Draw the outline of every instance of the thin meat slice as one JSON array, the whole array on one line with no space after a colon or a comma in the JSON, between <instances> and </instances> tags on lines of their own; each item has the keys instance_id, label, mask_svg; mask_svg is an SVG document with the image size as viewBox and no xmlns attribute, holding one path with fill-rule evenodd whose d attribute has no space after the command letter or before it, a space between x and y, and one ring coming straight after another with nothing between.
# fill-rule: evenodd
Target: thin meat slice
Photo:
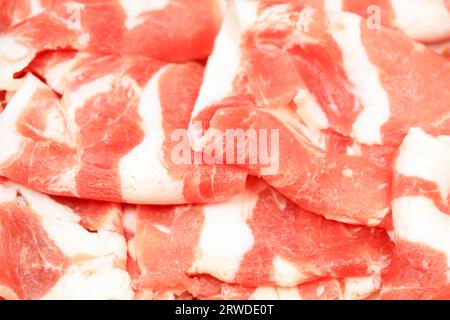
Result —
<instances>
[{"instance_id":1,"label":"thin meat slice","mask_svg":"<svg viewBox=\"0 0 450 320\"><path fill-rule=\"evenodd\" d=\"M195 284L198 275L208 275L228 284L251 288L266 287L294 287L324 277L331 277L340 279L373 277L374 281L388 267L392 244L384 230L357 226L351 226L329 220L301 209L259 179L250 178L245 192L226 202L201 206L190 205L184 206L138 206L136 217L134 221L135 229L134 237L129 241L129 250L131 258L136 261L140 274L135 283L137 291L148 290L156 296L168 291L183 292Z\"/></svg>"},{"instance_id":2,"label":"thin meat slice","mask_svg":"<svg viewBox=\"0 0 450 320\"><path fill-rule=\"evenodd\" d=\"M443 40L450 39L450 7L445 0L336 0L260 0L260 6L264 8L279 5L288 4L299 10L306 7L312 7L332 11L345 11L355 13L367 19L367 23L371 28L376 29L382 25L388 27L398 29L402 31L411 38L417 41L428 43L438 42Z\"/></svg>"},{"instance_id":3,"label":"thin meat slice","mask_svg":"<svg viewBox=\"0 0 450 320\"><path fill-rule=\"evenodd\" d=\"M450 299L450 192L450 143L449 136L434 137L417 128L412 128L402 144L396 161L393 192L393 217L395 238L396 242L391 265L388 272L384 278L384 283L381 297L385 299Z\"/></svg>"},{"instance_id":4,"label":"thin meat slice","mask_svg":"<svg viewBox=\"0 0 450 320\"><path fill-rule=\"evenodd\" d=\"M214 143L208 144L207 148L223 151L224 162L231 151L244 157L241 166L247 168L252 174L261 176L273 187L301 207L324 216L329 219L347 223L389 227L390 198L391 194L390 186L392 173L389 169L380 167L363 157L334 152L337 147L326 141L326 137L320 137L324 144L310 140L309 131L304 126L294 131L289 126L289 114L283 116L282 120L276 116L259 108L242 106L237 107L221 104L223 108L218 110L211 119L209 133L214 132L214 140L225 144L219 147ZM250 140L244 147L235 144L230 146L227 132L231 127L244 131L243 135ZM264 144L268 144L267 160L261 157L264 153L258 154L258 161L252 160L252 150ZM274 139L270 138L275 132Z\"/></svg>"},{"instance_id":5,"label":"thin meat slice","mask_svg":"<svg viewBox=\"0 0 450 320\"><path fill-rule=\"evenodd\" d=\"M207 65L203 84L192 115L190 132L193 148L198 151L209 149L209 138L215 134L204 133L204 129L245 129L249 128L290 130L288 137L282 138L294 144L293 150L305 155L306 165L294 158L287 145L278 158L282 171L269 174L258 167L249 167L253 173L262 176L285 195L307 209L336 220L366 225L389 224L390 192L390 169L398 147L410 127L419 126L436 135L448 134L450 129L449 94L446 84L450 82L450 65L446 59L412 41L400 32L382 27L379 31L368 28L364 20L355 14L307 9L298 11L286 6L275 6L259 12L257 5L244 7L238 2L231 5L215 44L215 49ZM262 111L224 111L224 108L253 108L257 105ZM321 161L312 161L315 167L311 168L310 154ZM322 172L322 177L318 180L316 172ZM367 203L362 200L371 195ZM338 210L332 211L335 202ZM311 192L320 197L312 198ZM225 60L224 51L230 59ZM211 125L213 116L217 121ZM247 16L242 12L253 12Z\"/></svg>"},{"instance_id":6,"label":"thin meat slice","mask_svg":"<svg viewBox=\"0 0 450 320\"><path fill-rule=\"evenodd\" d=\"M36 63L35 70L43 72L39 76L44 79L60 93L61 97L33 75L27 74L23 83L0 116L0 139L10 147L0 149L0 171L4 176L35 189L49 194L119 202L151 204L198 203L224 200L244 189L246 173L240 169L223 165L198 165L184 159L179 153L191 156L186 130L202 77L203 67L195 62L181 65L167 64L143 57L128 57L79 54L64 52L61 57L43 57L41 63Z\"/></svg>"},{"instance_id":7,"label":"thin meat slice","mask_svg":"<svg viewBox=\"0 0 450 320\"><path fill-rule=\"evenodd\" d=\"M0 78L0 88L8 89L18 85L13 78L14 74L24 68L40 51L59 49L73 49L93 52L142 55L167 61L185 61L206 58L210 52L221 21L221 12L219 2L215 0L141 0L137 1L111 0L79 0L53 3L44 11L0 33L0 67L2 71Z\"/></svg>"},{"instance_id":8,"label":"thin meat slice","mask_svg":"<svg viewBox=\"0 0 450 320\"><path fill-rule=\"evenodd\" d=\"M48 9L51 9L57 6L62 1L58 0L0 0L0 32L9 27L20 23L28 18L38 14Z\"/></svg>"},{"instance_id":9,"label":"thin meat slice","mask_svg":"<svg viewBox=\"0 0 450 320\"><path fill-rule=\"evenodd\" d=\"M92 225L90 230L83 228L83 220L88 216L93 216L92 204L85 206L82 200L73 200L69 206L66 199L52 198L2 178L0 185L0 267L0 297L7 299L130 299L133 295L130 278L125 269L127 248L123 233L98 224ZM96 203L97 216L113 217L120 222L122 213L119 205ZM74 205L80 210L73 210Z\"/></svg>"}]
</instances>

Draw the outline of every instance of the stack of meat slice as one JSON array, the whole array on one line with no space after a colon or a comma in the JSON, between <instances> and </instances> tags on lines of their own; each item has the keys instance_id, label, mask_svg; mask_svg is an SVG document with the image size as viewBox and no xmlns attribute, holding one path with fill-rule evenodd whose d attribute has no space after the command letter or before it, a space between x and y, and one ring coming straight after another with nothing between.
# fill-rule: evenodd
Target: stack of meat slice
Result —
<instances>
[{"instance_id":1,"label":"stack of meat slice","mask_svg":"<svg viewBox=\"0 0 450 320\"><path fill-rule=\"evenodd\" d=\"M172 151L177 142L172 138L177 129L186 129L202 78L203 67L197 63L167 64L144 57L119 56L64 52L42 54L30 67L39 77L29 74L23 78L20 86L5 108L0 119L0 140L2 145L9 145L0 149L0 174L37 190L51 194L120 202L167 204L207 202L222 200L242 190L245 184L246 173L238 169L221 166L183 165L173 162ZM44 79L51 87L43 83L40 79Z\"/></svg>"},{"instance_id":2,"label":"stack of meat slice","mask_svg":"<svg viewBox=\"0 0 450 320\"><path fill-rule=\"evenodd\" d=\"M122 211L120 205L100 202L62 198L53 198L3 179L0 183L0 297L8 299L129 299L133 296L130 277L126 270L127 247L121 223Z\"/></svg>"},{"instance_id":3,"label":"stack of meat slice","mask_svg":"<svg viewBox=\"0 0 450 320\"><path fill-rule=\"evenodd\" d=\"M276 5L259 12L257 6L242 5L239 1L236 6L230 6L230 11L217 38L214 51L208 62L200 95L193 112L190 130L195 150L201 150L212 143L226 139L217 139L217 132L225 134L228 128L247 129L278 129L280 135L279 158L279 170L272 172L260 164L254 165L248 161L243 166L253 174L260 175L279 191L302 207L331 219L356 224L389 226L392 161L403 138L411 126L418 126L430 133L438 135L450 134L450 114L449 103L450 63L424 46L412 41L401 32L382 27L374 31L358 16L352 13L323 11L309 8L299 11L288 5ZM252 9L254 14L250 16L242 14ZM209 128L214 134L202 131Z\"/></svg>"},{"instance_id":4,"label":"stack of meat slice","mask_svg":"<svg viewBox=\"0 0 450 320\"><path fill-rule=\"evenodd\" d=\"M450 62L447 55L450 38L450 3L446 0L87 0L65 1L43 0L0 0L0 299L450 299Z\"/></svg>"},{"instance_id":5,"label":"stack of meat slice","mask_svg":"<svg viewBox=\"0 0 450 320\"><path fill-rule=\"evenodd\" d=\"M385 231L361 226L353 226L327 220L300 208L259 179L249 178L246 191L220 204L172 206L140 206L126 211L125 227L129 233L129 250L134 271L135 285L139 297L163 297L189 294L196 298L334 298L366 298L381 287L380 277L389 264L392 245Z\"/></svg>"},{"instance_id":6,"label":"stack of meat slice","mask_svg":"<svg viewBox=\"0 0 450 320\"><path fill-rule=\"evenodd\" d=\"M393 192L393 215L396 244L390 269L384 280L382 297L386 299L450 299L450 148L450 136L434 137L417 128L412 128L400 147L399 155L396 161Z\"/></svg>"}]
</instances>

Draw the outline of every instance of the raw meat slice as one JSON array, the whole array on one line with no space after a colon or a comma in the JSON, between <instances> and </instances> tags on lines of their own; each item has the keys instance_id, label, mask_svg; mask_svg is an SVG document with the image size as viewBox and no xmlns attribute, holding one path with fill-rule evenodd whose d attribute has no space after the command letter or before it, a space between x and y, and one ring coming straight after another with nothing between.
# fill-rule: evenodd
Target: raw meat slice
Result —
<instances>
[{"instance_id":1,"label":"raw meat slice","mask_svg":"<svg viewBox=\"0 0 450 320\"><path fill-rule=\"evenodd\" d=\"M62 1L58 0L0 0L0 31L17 24L32 16L36 15L46 10L46 9L50 9L58 5Z\"/></svg>"},{"instance_id":2,"label":"raw meat slice","mask_svg":"<svg viewBox=\"0 0 450 320\"><path fill-rule=\"evenodd\" d=\"M352 136L356 142L369 145L383 144L398 147L410 126L419 126L438 134L447 134L450 127L448 105L450 98L446 85L450 80L450 63L424 47L414 43L400 33L389 29L369 30L358 16L347 13L326 12L310 9L299 12L290 11L283 6L269 9L261 13L256 23L241 27L239 10L244 10L237 5L229 14L217 39L215 49L206 69L205 81L194 111L194 119L207 111L207 107L237 92L251 94L260 107L271 108L277 105L286 105L294 101L294 108L306 124L321 129L330 128L344 135ZM222 52L227 45L234 49L226 66L220 63ZM230 72L226 77L212 76L225 68ZM404 111L406 104L416 107ZM212 87L222 88L214 91ZM422 80L431 77L430 81ZM421 107L429 104L429 108Z\"/></svg>"},{"instance_id":3,"label":"raw meat slice","mask_svg":"<svg viewBox=\"0 0 450 320\"><path fill-rule=\"evenodd\" d=\"M347 11L357 14L369 20L367 25L375 29L381 25L401 30L414 40L426 43L438 42L446 39L450 39L450 7L447 0L341 0L261 0L261 7L268 7L283 4L289 4L298 9L311 6L320 9L332 11Z\"/></svg>"},{"instance_id":4,"label":"raw meat slice","mask_svg":"<svg viewBox=\"0 0 450 320\"><path fill-rule=\"evenodd\" d=\"M33 75L28 74L23 83L0 116L0 140L3 145L9 145L0 150L0 174L34 189L53 195L72 196L97 200L150 204L198 203L223 200L243 190L245 186L246 173L239 169L222 165L212 166L185 163L178 159L177 146L187 146L187 153L191 155L186 130L202 77L203 67L195 62L181 65L167 64L142 57L109 56L64 52L61 57L43 57L41 63L37 63L36 70L44 66L41 76L61 94L61 98Z\"/></svg>"},{"instance_id":5,"label":"raw meat slice","mask_svg":"<svg viewBox=\"0 0 450 320\"><path fill-rule=\"evenodd\" d=\"M179 290L171 290L161 293L157 293L145 289L141 292L137 292L136 299L176 299L225 300L359 300L367 298L376 292L380 286L379 278L373 276L362 278L351 278L342 280L330 278L326 278L314 281L290 288L268 286L264 287L252 288L229 284L208 276L201 275L193 277L185 291Z\"/></svg>"},{"instance_id":6,"label":"raw meat slice","mask_svg":"<svg viewBox=\"0 0 450 320\"><path fill-rule=\"evenodd\" d=\"M389 222L383 224L385 219L390 220L390 191L391 173L389 169L382 168L363 158L342 153L327 152L330 144L324 144L323 149L308 139L309 137L298 131L292 131L287 124L289 120L283 122L276 116L259 108L251 107L235 107L222 104L223 108L216 112L209 124L216 140L220 142L226 142L224 146L216 149L223 150L228 154L227 131L231 128L238 128L246 132L261 132L278 130L278 150L273 153L266 165L259 163L251 164L250 146L246 146L244 151L235 143L235 153L245 153L245 161L241 166L249 169L252 174L260 175L271 185L298 205L308 210L322 215L329 219L347 223L389 227ZM258 134L258 145L263 144L266 139L265 135ZM266 142L269 146L274 142ZM229 155L225 153L224 158ZM279 161L277 165L272 164Z\"/></svg>"},{"instance_id":7,"label":"raw meat slice","mask_svg":"<svg viewBox=\"0 0 450 320\"><path fill-rule=\"evenodd\" d=\"M126 224L131 229L136 228L134 237L129 241L129 252L131 257L137 264L140 274L136 282L137 291L149 290L156 295L169 291L182 292L196 283L198 275L209 275L228 284L252 288L272 286L294 287L324 277L345 278L378 276L388 267L392 244L384 230L359 226L352 226L328 220L299 208L261 180L250 178L245 192L226 202L201 206L190 205L180 206L138 206L135 219L130 218Z\"/></svg>"},{"instance_id":8,"label":"raw meat slice","mask_svg":"<svg viewBox=\"0 0 450 320\"><path fill-rule=\"evenodd\" d=\"M117 0L78 0L80 1L61 2L13 27L0 34L0 68L2 72L0 76L0 90L17 86L13 80L14 74L24 68L39 52L55 49L73 49L107 53L142 55L167 61L185 61L206 58L210 52L221 21L221 12L219 2L215 0L138 0L133 1Z\"/></svg>"},{"instance_id":9,"label":"raw meat slice","mask_svg":"<svg viewBox=\"0 0 450 320\"><path fill-rule=\"evenodd\" d=\"M385 299L450 299L450 171L450 136L434 137L417 128L412 128L404 140L396 161L393 192L393 217L395 237L395 245L392 263L384 279L384 283L381 297Z\"/></svg>"},{"instance_id":10,"label":"raw meat slice","mask_svg":"<svg viewBox=\"0 0 450 320\"><path fill-rule=\"evenodd\" d=\"M386 221L389 226L390 188L389 172L397 148L410 126L420 126L433 134L448 134L450 129L449 94L445 84L450 83L450 62L413 42L399 32L389 29L369 30L361 18L354 14L306 9L301 12L290 10L288 6L274 6L257 14L257 6L252 7L254 14L243 17L243 9L238 3L230 8L216 42L214 51L207 65L204 81L191 120L190 133L194 149L200 151L205 149L208 134L203 135L202 129L247 129L252 121L255 129L277 128L283 131L289 128L293 133L282 139L296 145L292 148L301 154L317 153L322 160L313 169L292 156L289 145L280 154L280 174L267 174L259 168L250 168L254 174L261 175L289 198L307 209L336 220L373 226ZM326 181L318 186L326 191L317 192L314 184L310 194L302 192L309 189L307 175L315 176L321 169L323 178L312 181ZM348 181L342 189L333 180L354 174L356 178ZM246 108L256 106L264 109L267 114L256 110L224 110L223 107ZM326 171L327 163L332 168L342 160L347 168ZM331 137L338 137L338 148L326 141ZM367 194L373 195L375 201L363 202ZM229 52L227 64L223 63L223 52ZM210 120L214 116L217 127L211 126ZM305 152L305 145L318 147ZM335 203L339 203L336 211L330 212ZM358 183L359 176L364 176L367 180ZM335 201L347 193L347 199ZM311 193L321 197L311 200ZM225 77L214 76L223 73L226 69ZM405 105L414 106L405 111ZM250 121L235 121L239 118ZM371 180L378 183L364 183ZM201 121L201 126L194 124Z\"/></svg>"},{"instance_id":11,"label":"raw meat slice","mask_svg":"<svg viewBox=\"0 0 450 320\"><path fill-rule=\"evenodd\" d=\"M68 200L61 198L52 198L1 178L0 188L0 297L8 299L130 299L133 295L130 278L125 269L127 248L123 234L103 224L91 224L91 231L82 227L85 218L95 216L120 221L122 213L119 205L96 203L83 204L83 200L70 200L70 206L66 205Z\"/></svg>"}]
</instances>

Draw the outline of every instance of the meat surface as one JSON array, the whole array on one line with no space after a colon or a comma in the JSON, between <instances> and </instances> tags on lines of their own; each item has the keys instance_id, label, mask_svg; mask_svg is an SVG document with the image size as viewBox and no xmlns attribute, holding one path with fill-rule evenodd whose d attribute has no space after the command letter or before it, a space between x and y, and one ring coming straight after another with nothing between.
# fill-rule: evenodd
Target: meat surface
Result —
<instances>
[{"instance_id":1,"label":"meat surface","mask_svg":"<svg viewBox=\"0 0 450 320\"><path fill-rule=\"evenodd\" d=\"M80 299L123 300L171 299L184 300L367 300L377 299L450 300L450 0L0 0L0 300Z\"/></svg>"},{"instance_id":2,"label":"meat surface","mask_svg":"<svg viewBox=\"0 0 450 320\"><path fill-rule=\"evenodd\" d=\"M26 75L22 84L0 116L0 141L10 147L0 149L0 174L34 189L54 195L71 196L89 199L148 204L199 203L223 200L241 191L245 186L246 173L239 169L222 165L212 166L177 162L176 145L186 146L189 157L191 153L185 132L201 81L203 69L198 63L167 64L144 57L126 57L68 53L44 58L34 69L44 71L40 74L60 95L31 74ZM181 131L181 138L176 135Z\"/></svg>"},{"instance_id":3,"label":"meat surface","mask_svg":"<svg viewBox=\"0 0 450 320\"><path fill-rule=\"evenodd\" d=\"M258 6L243 7L241 2L230 7L205 71L205 77L191 120L190 132L194 150L203 150L210 144L211 136L199 129L210 129L216 136L231 128L247 130L280 129L280 153L275 155L280 164L278 172L268 172L259 165L239 164L256 175L260 175L289 198L304 208L332 219L350 223L369 225L389 225L391 175L392 161L403 138L410 127L418 126L433 134L441 135L449 133L449 102L450 64L446 59L412 41L400 32L382 27L379 31L369 29L360 17L352 13L323 11L314 9L294 10L288 6L275 6L258 13ZM222 63L225 52L229 57L226 68Z\"/></svg>"},{"instance_id":4,"label":"meat surface","mask_svg":"<svg viewBox=\"0 0 450 320\"><path fill-rule=\"evenodd\" d=\"M127 223L134 232L129 243L131 258L136 261L139 272L135 284L139 291L150 291L156 296L169 291L181 293L187 291L196 296L195 289L190 288L202 283L200 276L207 275L233 286L252 288L278 287L293 288L318 279L330 277L338 279L369 278L368 282L375 284L368 294L379 289L379 277L389 264L392 244L384 230L351 225L330 221L301 209L259 179L250 178L245 192L226 202L201 206L138 206L134 217ZM274 289L267 289L272 295ZM198 294L205 293L201 289Z\"/></svg>"},{"instance_id":5,"label":"meat surface","mask_svg":"<svg viewBox=\"0 0 450 320\"><path fill-rule=\"evenodd\" d=\"M52 198L2 178L0 188L0 297L8 299L130 299L133 295L130 277L125 268L127 248L121 226L122 212L120 205L97 202L86 203L82 200L69 200L62 198ZM95 220L103 223L91 223ZM84 227L89 225L89 230Z\"/></svg>"},{"instance_id":6,"label":"meat surface","mask_svg":"<svg viewBox=\"0 0 450 320\"><path fill-rule=\"evenodd\" d=\"M0 89L10 89L18 85L13 78L14 74L25 68L38 53L47 50L66 49L113 54L141 55L171 62L180 62L206 58L210 52L222 18L219 2L215 0L142 0L127 1L123 0L81 0L76 1L44 1L41 9L47 9L0 33L0 68L2 72L0 76ZM22 1L17 1L17 12L24 8ZM3 14L8 16L9 10L2 9ZM7 2L14 12L14 4ZM0 27L4 22L5 18L0 18ZM40 3L34 0L29 3Z\"/></svg>"},{"instance_id":7,"label":"meat surface","mask_svg":"<svg viewBox=\"0 0 450 320\"><path fill-rule=\"evenodd\" d=\"M412 128L402 143L395 167L393 195L393 215L394 229L396 242L391 266L385 277L382 293L382 299L450 299L450 246L450 143L449 136L434 137L417 128Z\"/></svg>"},{"instance_id":8,"label":"meat surface","mask_svg":"<svg viewBox=\"0 0 450 320\"><path fill-rule=\"evenodd\" d=\"M288 4L297 9L308 7L312 7L330 11L343 11L355 13L367 19L367 25L374 29L378 29L381 25L403 31L406 35L415 40L426 43L433 43L450 39L450 6L446 0L343 0L260 0L261 7L268 7L276 5Z\"/></svg>"}]
</instances>

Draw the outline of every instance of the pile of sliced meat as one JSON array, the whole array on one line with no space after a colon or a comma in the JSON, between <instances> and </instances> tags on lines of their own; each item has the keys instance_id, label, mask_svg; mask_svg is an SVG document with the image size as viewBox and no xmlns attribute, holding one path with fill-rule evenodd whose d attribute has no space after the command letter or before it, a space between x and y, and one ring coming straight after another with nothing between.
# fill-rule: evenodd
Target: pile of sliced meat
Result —
<instances>
[{"instance_id":1,"label":"pile of sliced meat","mask_svg":"<svg viewBox=\"0 0 450 320\"><path fill-rule=\"evenodd\" d=\"M0 0L0 299L450 299L450 1L442 0L91 0L61 1L39 0Z\"/></svg>"}]
</instances>

